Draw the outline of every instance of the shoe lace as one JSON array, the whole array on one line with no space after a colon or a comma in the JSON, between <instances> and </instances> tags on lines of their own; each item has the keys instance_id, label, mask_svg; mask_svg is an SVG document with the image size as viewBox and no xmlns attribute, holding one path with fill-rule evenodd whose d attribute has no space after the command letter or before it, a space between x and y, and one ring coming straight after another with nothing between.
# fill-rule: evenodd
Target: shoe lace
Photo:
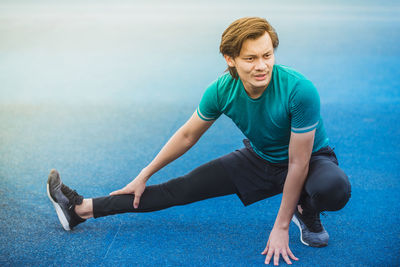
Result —
<instances>
[{"instance_id":1,"label":"shoe lace","mask_svg":"<svg viewBox=\"0 0 400 267\"><path fill-rule=\"evenodd\" d=\"M77 205L82 204L83 200L83 196L79 195L76 191L71 189L67 186L63 184L61 186L61 190L66 197L68 198L70 205Z\"/></svg>"},{"instance_id":2,"label":"shoe lace","mask_svg":"<svg viewBox=\"0 0 400 267\"><path fill-rule=\"evenodd\" d=\"M305 210L304 209L303 214L299 215L301 216L303 221L312 233L313 232L321 232L323 229L323 227L321 223L319 213L314 213L308 212Z\"/></svg>"}]
</instances>

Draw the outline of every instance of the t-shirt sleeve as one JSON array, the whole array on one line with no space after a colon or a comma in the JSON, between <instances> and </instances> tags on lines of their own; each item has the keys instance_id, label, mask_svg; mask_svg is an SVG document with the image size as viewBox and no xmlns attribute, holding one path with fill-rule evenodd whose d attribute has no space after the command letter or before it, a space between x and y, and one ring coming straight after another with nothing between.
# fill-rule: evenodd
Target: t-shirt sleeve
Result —
<instances>
[{"instance_id":1,"label":"t-shirt sleeve","mask_svg":"<svg viewBox=\"0 0 400 267\"><path fill-rule=\"evenodd\" d=\"M197 109L197 113L200 118L206 121L210 121L215 120L223 113L220 110L218 102L218 80L214 82L207 88L202 97L199 105Z\"/></svg>"},{"instance_id":2,"label":"t-shirt sleeve","mask_svg":"<svg viewBox=\"0 0 400 267\"><path fill-rule=\"evenodd\" d=\"M290 99L291 128L291 131L295 133L302 133L309 132L315 129L318 125L320 118L320 100L319 95L317 90L310 80L299 80L292 92Z\"/></svg>"}]
</instances>

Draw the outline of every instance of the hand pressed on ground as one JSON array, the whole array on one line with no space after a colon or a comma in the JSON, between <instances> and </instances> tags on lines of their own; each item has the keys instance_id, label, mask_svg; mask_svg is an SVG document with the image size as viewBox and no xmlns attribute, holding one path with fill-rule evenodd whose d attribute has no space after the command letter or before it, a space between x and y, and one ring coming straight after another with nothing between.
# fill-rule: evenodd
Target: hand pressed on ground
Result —
<instances>
[{"instance_id":1,"label":"hand pressed on ground","mask_svg":"<svg viewBox=\"0 0 400 267\"><path fill-rule=\"evenodd\" d=\"M291 251L289 247L289 237L288 230L283 229L279 229L274 227L271 232L269 238L267 245L263 252L260 254L267 255L265 260L265 264L269 264L272 257L274 254L274 265L279 265L280 254L287 264L293 264L289 258L289 257L294 260L298 260Z\"/></svg>"}]
</instances>

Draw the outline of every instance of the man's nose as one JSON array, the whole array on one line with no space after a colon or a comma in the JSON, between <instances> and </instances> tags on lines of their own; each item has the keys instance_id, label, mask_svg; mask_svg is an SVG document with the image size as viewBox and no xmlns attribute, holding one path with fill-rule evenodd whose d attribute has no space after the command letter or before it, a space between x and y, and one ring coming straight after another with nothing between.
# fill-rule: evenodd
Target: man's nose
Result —
<instances>
[{"instance_id":1,"label":"man's nose","mask_svg":"<svg viewBox=\"0 0 400 267\"><path fill-rule=\"evenodd\" d=\"M266 63L264 59L261 58L257 60L256 63L255 68L258 70L263 70L265 69L267 64Z\"/></svg>"}]
</instances>

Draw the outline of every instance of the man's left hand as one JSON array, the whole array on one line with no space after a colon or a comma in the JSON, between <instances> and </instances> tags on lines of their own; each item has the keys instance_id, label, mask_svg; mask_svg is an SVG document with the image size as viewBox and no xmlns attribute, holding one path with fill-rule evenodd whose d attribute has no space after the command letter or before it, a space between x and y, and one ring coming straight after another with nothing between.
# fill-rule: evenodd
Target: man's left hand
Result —
<instances>
[{"instance_id":1,"label":"man's left hand","mask_svg":"<svg viewBox=\"0 0 400 267\"><path fill-rule=\"evenodd\" d=\"M279 265L280 254L287 264L293 264L289 258L289 257L294 260L298 261L298 258L294 256L289 247L289 237L288 230L280 229L274 227L271 232L269 238L267 245L263 252L260 254L267 255L265 260L265 264L269 264L272 257L274 254L274 265Z\"/></svg>"}]
</instances>

